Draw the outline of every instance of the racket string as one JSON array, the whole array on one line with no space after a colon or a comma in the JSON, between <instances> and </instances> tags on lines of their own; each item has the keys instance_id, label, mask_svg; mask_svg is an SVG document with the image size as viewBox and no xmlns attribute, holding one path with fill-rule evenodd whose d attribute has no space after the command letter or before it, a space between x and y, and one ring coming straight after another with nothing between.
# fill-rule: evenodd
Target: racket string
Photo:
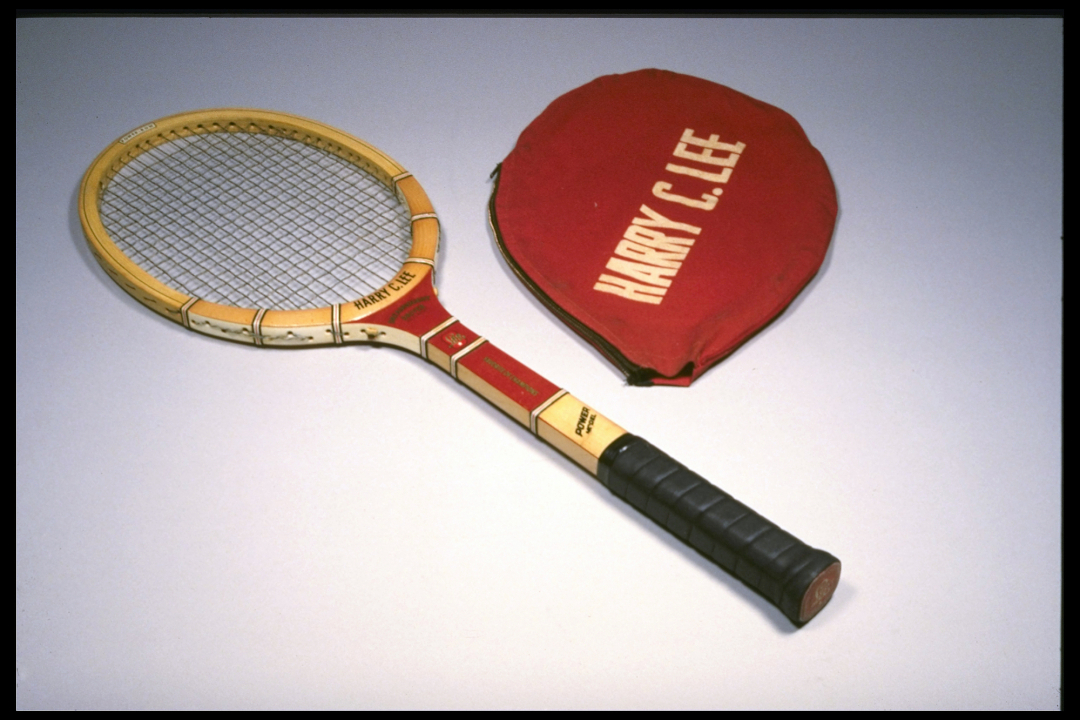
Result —
<instances>
[{"instance_id":1,"label":"racket string","mask_svg":"<svg viewBox=\"0 0 1080 720\"><path fill-rule=\"evenodd\" d=\"M349 301L378 290L401 269L411 244L410 214L392 190L359 167L324 150L285 137L249 133L204 133L169 141L138 156L116 174L101 193L101 217L113 241L127 256L158 280L189 295L231 306L288 309L314 308Z\"/></svg>"}]
</instances>

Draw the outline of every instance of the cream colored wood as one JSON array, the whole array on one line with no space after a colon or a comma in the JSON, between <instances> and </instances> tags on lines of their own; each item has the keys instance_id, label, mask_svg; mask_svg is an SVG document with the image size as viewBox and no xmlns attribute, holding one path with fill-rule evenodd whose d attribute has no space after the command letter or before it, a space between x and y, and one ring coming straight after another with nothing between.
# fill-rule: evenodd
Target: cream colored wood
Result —
<instances>
[{"instance_id":1,"label":"cream colored wood","mask_svg":"<svg viewBox=\"0 0 1080 720\"><path fill-rule=\"evenodd\" d=\"M530 415L529 427L531 432L538 435L538 427L537 425L539 416L550 406L567 393L566 389L561 389L532 411Z\"/></svg>"},{"instance_id":2,"label":"cream colored wood","mask_svg":"<svg viewBox=\"0 0 1080 720\"><path fill-rule=\"evenodd\" d=\"M370 342L391 345L404 349L414 354L420 355L420 338L416 335L391 326L360 323L344 326L345 343Z\"/></svg>"},{"instance_id":3,"label":"cream colored wood","mask_svg":"<svg viewBox=\"0 0 1080 720\"><path fill-rule=\"evenodd\" d=\"M452 355L449 362L449 372L455 379L459 379L458 370L460 361L466 357L471 353L487 343L486 337L478 337L468 345Z\"/></svg>"},{"instance_id":4,"label":"cream colored wood","mask_svg":"<svg viewBox=\"0 0 1080 720\"><path fill-rule=\"evenodd\" d=\"M459 321L456 317L451 316L441 323L424 334L420 339L420 355L425 359L429 359L429 340L446 328ZM447 363L447 368L450 366Z\"/></svg>"},{"instance_id":5,"label":"cream colored wood","mask_svg":"<svg viewBox=\"0 0 1080 720\"><path fill-rule=\"evenodd\" d=\"M427 359L441 369L450 374L450 355L446 353L431 343L427 343Z\"/></svg>"},{"instance_id":6,"label":"cream colored wood","mask_svg":"<svg viewBox=\"0 0 1080 720\"><path fill-rule=\"evenodd\" d=\"M92 235L84 222L84 231L89 241L91 252L108 275L124 290L147 307L171 320L182 324L181 307L192 298L162 284L143 272L114 246L98 244L98 238Z\"/></svg>"},{"instance_id":7,"label":"cream colored wood","mask_svg":"<svg viewBox=\"0 0 1080 720\"><path fill-rule=\"evenodd\" d=\"M144 271L115 246L109 238L96 213L97 194L95 191L93 198L95 222L89 222L80 202L80 217L84 231L93 255L110 276L127 292L142 304L172 320L180 322L180 309L191 297L158 281Z\"/></svg>"},{"instance_id":8,"label":"cream colored wood","mask_svg":"<svg viewBox=\"0 0 1080 720\"><path fill-rule=\"evenodd\" d=\"M204 334L212 336L255 345L252 329L252 323L258 311L221 305L211 302L200 300L189 308L188 315L190 328Z\"/></svg>"},{"instance_id":9,"label":"cream colored wood","mask_svg":"<svg viewBox=\"0 0 1080 720\"><path fill-rule=\"evenodd\" d=\"M434 214L434 207L417 179L410 174L393 184L396 189L399 197L408 207L412 216Z\"/></svg>"},{"instance_id":10,"label":"cream colored wood","mask_svg":"<svg viewBox=\"0 0 1080 720\"><path fill-rule=\"evenodd\" d=\"M432 203L418 181L410 173L397 178L393 186L400 200L405 203L414 219L412 224L413 244L409 253L410 257L428 259L434 262L437 254L439 237L439 224Z\"/></svg>"},{"instance_id":11,"label":"cream colored wood","mask_svg":"<svg viewBox=\"0 0 1080 720\"><path fill-rule=\"evenodd\" d=\"M294 347L311 345L334 344L332 319L333 315L332 308L321 308L310 310L282 311L268 310L263 316L259 332L262 347Z\"/></svg>"},{"instance_id":12,"label":"cream colored wood","mask_svg":"<svg viewBox=\"0 0 1080 720\"><path fill-rule=\"evenodd\" d=\"M413 222L413 244L410 251L410 257L429 259L434 262L437 254L440 233L438 220L434 216Z\"/></svg>"},{"instance_id":13,"label":"cream colored wood","mask_svg":"<svg viewBox=\"0 0 1080 720\"><path fill-rule=\"evenodd\" d=\"M593 474L597 473L599 457L610 444L627 432L572 395L566 393L539 415L537 426L539 436Z\"/></svg>"},{"instance_id":14,"label":"cream colored wood","mask_svg":"<svg viewBox=\"0 0 1080 720\"><path fill-rule=\"evenodd\" d=\"M297 310L268 310L263 317L262 324L263 331L271 330L280 331L294 331L306 328L331 328L333 312L329 306L324 308Z\"/></svg>"}]
</instances>

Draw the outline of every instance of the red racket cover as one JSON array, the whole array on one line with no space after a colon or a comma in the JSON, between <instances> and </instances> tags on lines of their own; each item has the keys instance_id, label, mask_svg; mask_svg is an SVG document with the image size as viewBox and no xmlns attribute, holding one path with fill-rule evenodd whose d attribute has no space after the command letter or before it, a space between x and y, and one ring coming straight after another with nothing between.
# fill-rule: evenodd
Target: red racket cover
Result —
<instances>
[{"instance_id":1,"label":"red racket cover","mask_svg":"<svg viewBox=\"0 0 1080 720\"><path fill-rule=\"evenodd\" d=\"M687 385L782 311L817 272L825 256L837 216L836 194L828 168L796 120L784 111L726 87L699 78L651 69L601 77L558 98L522 133L515 148L499 167L490 206L491 220L500 249L520 279L569 326L593 343L626 374L631 384Z\"/></svg>"}]
</instances>

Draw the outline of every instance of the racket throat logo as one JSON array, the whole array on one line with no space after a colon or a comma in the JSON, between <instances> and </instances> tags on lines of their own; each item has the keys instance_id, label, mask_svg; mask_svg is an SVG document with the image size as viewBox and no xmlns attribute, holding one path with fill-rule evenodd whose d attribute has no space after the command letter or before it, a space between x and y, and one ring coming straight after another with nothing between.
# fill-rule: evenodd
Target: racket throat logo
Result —
<instances>
[{"instance_id":1,"label":"racket throat logo","mask_svg":"<svg viewBox=\"0 0 1080 720\"><path fill-rule=\"evenodd\" d=\"M657 305L661 303L694 243L694 238L685 235L700 235L702 227L673 220L644 204L639 209L647 217L636 217L626 230L605 267L614 274L602 273L592 289L637 302ZM715 185L708 193L700 194L700 199L675 193L671 182L657 181L652 188L653 196L662 200L703 211L712 211L724 189L719 186L727 183L741 154L746 147L745 143L723 143L715 133L707 138L696 137L692 129L686 128L677 144L672 156L706 165L707 169L669 162L665 168L667 172ZM718 157L714 152L728 153Z\"/></svg>"},{"instance_id":2,"label":"racket throat logo","mask_svg":"<svg viewBox=\"0 0 1080 720\"><path fill-rule=\"evenodd\" d=\"M400 304L391 315L389 319L389 324L396 326L399 320L406 322L421 313L426 309L426 304L432 300L431 295L423 295L421 296L412 298Z\"/></svg>"}]
</instances>

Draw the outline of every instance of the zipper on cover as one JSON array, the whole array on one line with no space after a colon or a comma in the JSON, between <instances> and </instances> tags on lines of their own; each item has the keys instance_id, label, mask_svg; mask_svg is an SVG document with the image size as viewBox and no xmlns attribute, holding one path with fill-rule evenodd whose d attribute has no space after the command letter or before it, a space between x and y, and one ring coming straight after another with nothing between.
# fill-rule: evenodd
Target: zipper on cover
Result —
<instances>
[{"instance_id":1,"label":"zipper on cover","mask_svg":"<svg viewBox=\"0 0 1080 720\"><path fill-rule=\"evenodd\" d=\"M499 186L501 163L493 171L490 177L493 181L493 188L489 201L488 219L497 245L505 260L519 280L557 317L604 354L627 378L628 384L638 386L650 386L658 375L654 370L637 365L631 361L609 342L562 308L528 277L506 248L498 224L495 208L495 201Z\"/></svg>"}]
</instances>

